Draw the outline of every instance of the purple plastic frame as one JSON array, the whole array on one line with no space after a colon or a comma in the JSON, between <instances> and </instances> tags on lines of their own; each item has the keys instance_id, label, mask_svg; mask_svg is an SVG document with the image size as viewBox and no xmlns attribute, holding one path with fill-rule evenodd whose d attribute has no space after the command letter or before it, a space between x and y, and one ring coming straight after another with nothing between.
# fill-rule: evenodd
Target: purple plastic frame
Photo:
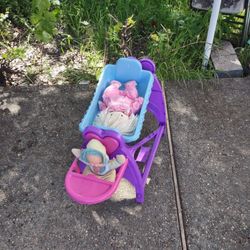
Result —
<instances>
[{"instance_id":1,"label":"purple plastic frame","mask_svg":"<svg viewBox=\"0 0 250 250\"><path fill-rule=\"evenodd\" d=\"M162 88L160 82L155 74L156 69L155 65L153 61L149 59L141 59L140 61L143 69L152 72L154 76L154 81L148 106L147 105L147 110L153 114L158 123L158 128L142 140L131 146L126 144L122 136L114 131L109 130L103 131L100 129L93 126L88 127L82 132L83 139L86 139L86 134L91 133L96 134L97 136L106 137L104 136L115 138L119 143L119 147L114 151L112 155L120 154L124 154L128 160L128 165L125 172L123 177L125 178L133 184L136 190L136 201L140 203L144 203L144 191L146 182L158 147L162 136L165 134L166 124L166 110L164 97ZM154 140L152 146L143 146L147 143L152 140ZM143 169L144 170L140 170L138 163L140 162L144 164ZM84 140L82 147L86 147L87 140ZM80 165L81 170L85 167Z\"/></svg>"}]
</instances>

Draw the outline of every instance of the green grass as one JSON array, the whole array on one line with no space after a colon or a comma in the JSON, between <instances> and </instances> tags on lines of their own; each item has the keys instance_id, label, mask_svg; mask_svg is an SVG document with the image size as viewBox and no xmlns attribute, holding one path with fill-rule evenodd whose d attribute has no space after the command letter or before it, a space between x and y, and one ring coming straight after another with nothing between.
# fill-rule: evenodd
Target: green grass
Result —
<instances>
[{"instance_id":1,"label":"green grass","mask_svg":"<svg viewBox=\"0 0 250 250\"><path fill-rule=\"evenodd\" d=\"M124 1L120 0L114 1L110 0L98 1L66 0L62 2L63 21L65 25L65 29L71 34L75 43L87 46L90 42L98 51L105 51L108 61L113 61L122 55L119 45L120 42L118 24L123 24L128 17L133 16L133 20L136 22L132 31L132 48L133 56L139 57L143 56L147 56L153 59L157 65L157 73L161 79L179 80L186 79L198 79L211 77L213 71L203 71L201 68L202 56L210 14L195 12L189 9L188 1L173 1L167 0L151 1L140 0L136 1L130 0Z\"/></svg>"},{"instance_id":2,"label":"green grass","mask_svg":"<svg viewBox=\"0 0 250 250\"><path fill-rule=\"evenodd\" d=\"M238 48L236 49L239 59L241 62L243 66L243 68L247 69L248 67L249 69L250 63L250 46L249 44L247 45L243 48Z\"/></svg>"}]
</instances>

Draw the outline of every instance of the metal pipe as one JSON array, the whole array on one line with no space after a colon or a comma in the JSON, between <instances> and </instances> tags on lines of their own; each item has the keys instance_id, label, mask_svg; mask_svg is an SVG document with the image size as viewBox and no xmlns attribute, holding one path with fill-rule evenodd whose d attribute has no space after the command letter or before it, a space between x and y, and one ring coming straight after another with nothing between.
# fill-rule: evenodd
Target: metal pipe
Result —
<instances>
[{"instance_id":1,"label":"metal pipe","mask_svg":"<svg viewBox=\"0 0 250 250\"><path fill-rule=\"evenodd\" d=\"M248 0L246 2L245 11L244 28L242 33L243 33L242 37L242 41L241 44L243 48L245 46L249 35L250 29L250 1Z\"/></svg>"},{"instance_id":2,"label":"metal pipe","mask_svg":"<svg viewBox=\"0 0 250 250\"><path fill-rule=\"evenodd\" d=\"M174 149L172 141L172 136L170 124L169 114L168 107L167 98L164 86L162 83L162 88L164 100L165 100L166 116L166 120L167 134L169 149L171 165L172 177L173 182L174 186L175 198L176 202L177 214L179 228L181 240L182 250L187 250L188 248L186 238L185 224L184 224L182 204L181 203L181 195L179 189L179 184L178 180L176 167L174 153Z\"/></svg>"},{"instance_id":3,"label":"metal pipe","mask_svg":"<svg viewBox=\"0 0 250 250\"><path fill-rule=\"evenodd\" d=\"M212 46L216 29L221 4L222 0L214 0L210 22L207 37L205 46L203 63L202 65L204 69L207 67L209 59L211 54Z\"/></svg>"}]
</instances>

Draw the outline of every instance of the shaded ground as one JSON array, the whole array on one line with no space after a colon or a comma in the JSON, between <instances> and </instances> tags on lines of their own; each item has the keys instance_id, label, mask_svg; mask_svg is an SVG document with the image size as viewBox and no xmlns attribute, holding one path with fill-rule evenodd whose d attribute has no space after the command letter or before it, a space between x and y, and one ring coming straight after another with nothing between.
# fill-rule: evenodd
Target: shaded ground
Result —
<instances>
[{"instance_id":1,"label":"shaded ground","mask_svg":"<svg viewBox=\"0 0 250 250\"><path fill-rule=\"evenodd\" d=\"M91 99L93 91L83 91L80 86L72 86L36 87L15 87L0 93L0 122L1 126L0 135L0 236L0 249L139 249L180 249L179 232L178 233L176 214L168 156L167 142L166 137L162 142L151 173L152 180L147 188L144 205L139 205L132 201L125 201L117 203L109 201L95 206L84 206L76 204L69 199L64 189L64 177L73 159L70 150L74 147L78 147L81 143L81 138L78 129L79 122ZM144 135L152 126L149 118Z\"/></svg>"},{"instance_id":2,"label":"shaded ground","mask_svg":"<svg viewBox=\"0 0 250 250\"><path fill-rule=\"evenodd\" d=\"M209 90L206 85L204 91L195 86L185 89L170 83L167 87L172 131L176 162L184 211L184 216L187 233L188 248L193 250L204 249L230 249L245 250L250 249L250 197L249 193L250 175L249 169L250 165L250 77L241 79L227 79L211 84Z\"/></svg>"}]
</instances>

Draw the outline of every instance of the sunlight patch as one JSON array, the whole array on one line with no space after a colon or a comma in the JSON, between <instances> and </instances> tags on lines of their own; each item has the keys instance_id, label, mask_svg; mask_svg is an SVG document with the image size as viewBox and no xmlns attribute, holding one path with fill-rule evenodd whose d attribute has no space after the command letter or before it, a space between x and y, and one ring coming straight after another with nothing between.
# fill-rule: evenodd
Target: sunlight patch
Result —
<instances>
[{"instance_id":1,"label":"sunlight patch","mask_svg":"<svg viewBox=\"0 0 250 250\"><path fill-rule=\"evenodd\" d=\"M92 215L97 223L101 226L102 226L106 223L105 222L104 218L98 215L96 211L92 211Z\"/></svg>"},{"instance_id":2,"label":"sunlight patch","mask_svg":"<svg viewBox=\"0 0 250 250\"><path fill-rule=\"evenodd\" d=\"M47 95L51 93L54 93L52 94L57 93L58 93L58 89L57 89L54 87L48 87L43 89L42 89L39 91L41 95Z\"/></svg>"},{"instance_id":3,"label":"sunlight patch","mask_svg":"<svg viewBox=\"0 0 250 250\"><path fill-rule=\"evenodd\" d=\"M191 108L185 106L184 104L177 100L174 100L173 106L172 109L173 111L179 113L181 115L185 115L189 116L192 120L197 121L198 119L198 118L191 109Z\"/></svg>"},{"instance_id":4,"label":"sunlight patch","mask_svg":"<svg viewBox=\"0 0 250 250\"><path fill-rule=\"evenodd\" d=\"M161 165L163 160L162 157L156 156L158 157L155 157L153 162L158 165Z\"/></svg>"},{"instance_id":5,"label":"sunlight patch","mask_svg":"<svg viewBox=\"0 0 250 250\"><path fill-rule=\"evenodd\" d=\"M1 190L0 191L0 203L4 201L5 199L6 201L6 196L4 192Z\"/></svg>"},{"instance_id":6,"label":"sunlight patch","mask_svg":"<svg viewBox=\"0 0 250 250\"><path fill-rule=\"evenodd\" d=\"M16 100L16 98L14 98L9 101L13 101L12 103L8 103L6 98L4 101L3 99L3 103L0 107L1 110L5 110L8 109L12 115L14 115L18 114L21 108L19 104L18 105L18 101L20 101L20 99Z\"/></svg>"},{"instance_id":7,"label":"sunlight patch","mask_svg":"<svg viewBox=\"0 0 250 250\"><path fill-rule=\"evenodd\" d=\"M141 214L142 206L138 206L140 205L133 207L123 207L121 208L122 210L130 215L135 216L139 216Z\"/></svg>"}]
</instances>

